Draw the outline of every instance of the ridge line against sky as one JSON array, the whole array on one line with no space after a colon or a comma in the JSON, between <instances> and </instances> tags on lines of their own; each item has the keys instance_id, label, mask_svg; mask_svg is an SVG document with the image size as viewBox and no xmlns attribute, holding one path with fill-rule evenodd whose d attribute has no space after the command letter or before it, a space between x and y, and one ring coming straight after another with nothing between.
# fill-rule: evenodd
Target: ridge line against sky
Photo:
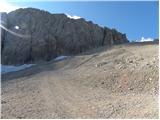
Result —
<instances>
[{"instance_id":1,"label":"ridge line against sky","mask_svg":"<svg viewBox=\"0 0 160 120\"><path fill-rule=\"evenodd\" d=\"M103 2L107 0L101 0L101 2L100 2L93 0L91 0L95 2L92 2L89 0L90 2L85 2L82 0L78 2L73 0L70 0L70 2L66 2L66 0L61 0L64 2L61 2L53 0L28 0L24 2L23 1L25 0L1 0L0 8L0 12L1 11L5 9L9 12L19 8L31 7L36 8L47 11L51 13L64 13L69 16L73 16L85 18L85 19L90 21L90 20L97 24L101 26L106 26L110 28L115 28L119 31L123 33L126 33L129 40L139 40L142 38L158 38L158 9L159 5L157 0L155 1L149 1L149 0L144 2L140 1L124 2L119 2L116 0L117 2L113 1L107 2ZM38 3L36 5L31 3L33 2L33 1ZM101 3L105 3L106 5L101 4ZM96 6L95 3L99 3Z\"/></svg>"},{"instance_id":2,"label":"ridge line against sky","mask_svg":"<svg viewBox=\"0 0 160 120\"><path fill-rule=\"evenodd\" d=\"M78 1L86 2L91 1L89 2L93 2L96 1L94 2L100 1L98 2L105 1L132 1L130 2L135 1L160 1L158 0L26 0L28 1L24 0L5 0L8 2L45 2L49 1L56 2L62 2L60 1L67 2L80 2Z\"/></svg>"}]
</instances>

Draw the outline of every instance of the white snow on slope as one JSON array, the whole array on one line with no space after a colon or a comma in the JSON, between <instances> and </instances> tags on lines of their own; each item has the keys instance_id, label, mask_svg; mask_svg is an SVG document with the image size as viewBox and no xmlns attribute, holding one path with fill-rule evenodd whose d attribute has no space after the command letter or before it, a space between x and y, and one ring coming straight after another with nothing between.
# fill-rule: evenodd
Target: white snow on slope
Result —
<instances>
[{"instance_id":1,"label":"white snow on slope","mask_svg":"<svg viewBox=\"0 0 160 120\"><path fill-rule=\"evenodd\" d=\"M19 28L19 26L15 26L14 28L18 30Z\"/></svg>"},{"instance_id":2,"label":"white snow on slope","mask_svg":"<svg viewBox=\"0 0 160 120\"><path fill-rule=\"evenodd\" d=\"M25 64L20 66L6 65L0 65L1 67L1 74L5 74L11 72L19 71L33 66L34 65L36 64ZM57 57L53 60L58 61L63 60L67 58L69 56L59 56Z\"/></svg>"},{"instance_id":3,"label":"white snow on slope","mask_svg":"<svg viewBox=\"0 0 160 120\"><path fill-rule=\"evenodd\" d=\"M72 16L68 14L66 14L68 18L73 19L80 19L82 17L76 16L77 15Z\"/></svg>"},{"instance_id":4,"label":"white snow on slope","mask_svg":"<svg viewBox=\"0 0 160 120\"><path fill-rule=\"evenodd\" d=\"M154 41L154 39L150 38L146 38L142 37L140 41L141 42Z\"/></svg>"},{"instance_id":5,"label":"white snow on slope","mask_svg":"<svg viewBox=\"0 0 160 120\"><path fill-rule=\"evenodd\" d=\"M59 56L54 59L56 61L63 60L67 58L67 56Z\"/></svg>"},{"instance_id":6,"label":"white snow on slope","mask_svg":"<svg viewBox=\"0 0 160 120\"><path fill-rule=\"evenodd\" d=\"M19 71L30 67L36 64L26 64L19 66L5 65L1 65L1 74L5 74L10 72Z\"/></svg>"}]
</instances>

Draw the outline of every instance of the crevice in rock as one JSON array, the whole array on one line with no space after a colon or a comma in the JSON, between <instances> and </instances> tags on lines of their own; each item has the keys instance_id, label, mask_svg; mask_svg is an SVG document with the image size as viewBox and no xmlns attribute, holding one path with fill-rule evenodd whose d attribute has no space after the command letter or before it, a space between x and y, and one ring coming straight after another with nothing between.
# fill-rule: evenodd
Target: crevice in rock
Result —
<instances>
[{"instance_id":1,"label":"crevice in rock","mask_svg":"<svg viewBox=\"0 0 160 120\"><path fill-rule=\"evenodd\" d=\"M104 46L104 43L106 35L106 29L104 27L103 31L103 35L102 44L100 45Z\"/></svg>"}]
</instances>

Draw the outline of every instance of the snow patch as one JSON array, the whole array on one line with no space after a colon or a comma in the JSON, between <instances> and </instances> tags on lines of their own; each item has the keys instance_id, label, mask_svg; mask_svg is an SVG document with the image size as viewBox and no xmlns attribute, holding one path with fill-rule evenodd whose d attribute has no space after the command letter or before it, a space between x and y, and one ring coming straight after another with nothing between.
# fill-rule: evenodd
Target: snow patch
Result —
<instances>
[{"instance_id":1,"label":"snow patch","mask_svg":"<svg viewBox=\"0 0 160 120\"><path fill-rule=\"evenodd\" d=\"M36 64L26 64L19 66L5 65L1 65L1 74L5 74L10 72L19 71L30 67Z\"/></svg>"},{"instance_id":2,"label":"snow patch","mask_svg":"<svg viewBox=\"0 0 160 120\"><path fill-rule=\"evenodd\" d=\"M19 26L16 26L13 28L18 29L19 29Z\"/></svg>"},{"instance_id":3,"label":"snow patch","mask_svg":"<svg viewBox=\"0 0 160 120\"><path fill-rule=\"evenodd\" d=\"M56 61L63 60L67 58L67 56L59 56L54 59Z\"/></svg>"},{"instance_id":4,"label":"snow patch","mask_svg":"<svg viewBox=\"0 0 160 120\"><path fill-rule=\"evenodd\" d=\"M142 37L140 41L141 42L154 41L154 39L150 38L146 38Z\"/></svg>"},{"instance_id":5,"label":"snow patch","mask_svg":"<svg viewBox=\"0 0 160 120\"><path fill-rule=\"evenodd\" d=\"M76 16L77 15L72 16L68 14L66 14L68 18L73 19L80 19L82 17Z\"/></svg>"}]
</instances>

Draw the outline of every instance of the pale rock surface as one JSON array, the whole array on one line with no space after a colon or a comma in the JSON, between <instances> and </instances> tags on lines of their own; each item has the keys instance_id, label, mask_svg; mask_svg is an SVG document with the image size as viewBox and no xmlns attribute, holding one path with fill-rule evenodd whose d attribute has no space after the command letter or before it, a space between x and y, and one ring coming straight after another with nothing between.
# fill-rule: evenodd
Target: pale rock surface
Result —
<instances>
[{"instance_id":1,"label":"pale rock surface","mask_svg":"<svg viewBox=\"0 0 160 120\"><path fill-rule=\"evenodd\" d=\"M72 19L68 18L66 14L52 14L48 12L37 9L31 8L22 8L11 12L7 14L3 12L2 19L5 23L4 22L6 28L11 31L19 35L14 35L9 32L6 32L2 31L2 64L17 64L32 63L36 61L43 60L49 60L58 56L62 55L75 54L83 52L89 49L96 48L100 46L107 45L118 44L128 42L128 41L125 35L118 32L114 30L107 28L103 28L93 23L82 18L78 19Z\"/></svg>"}]
</instances>

